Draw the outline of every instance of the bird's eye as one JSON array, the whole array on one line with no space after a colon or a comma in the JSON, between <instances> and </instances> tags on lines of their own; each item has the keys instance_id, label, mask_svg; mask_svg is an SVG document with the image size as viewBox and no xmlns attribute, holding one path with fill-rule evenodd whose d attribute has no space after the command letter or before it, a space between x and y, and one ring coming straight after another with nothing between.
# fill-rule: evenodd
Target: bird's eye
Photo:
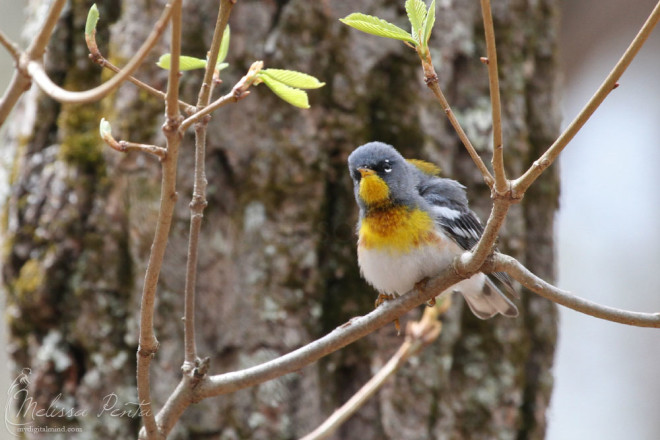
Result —
<instances>
[{"instance_id":1,"label":"bird's eye","mask_svg":"<svg viewBox=\"0 0 660 440\"><path fill-rule=\"evenodd\" d=\"M383 166L383 171L386 173L390 173L392 170L392 168L388 161Z\"/></svg>"}]
</instances>

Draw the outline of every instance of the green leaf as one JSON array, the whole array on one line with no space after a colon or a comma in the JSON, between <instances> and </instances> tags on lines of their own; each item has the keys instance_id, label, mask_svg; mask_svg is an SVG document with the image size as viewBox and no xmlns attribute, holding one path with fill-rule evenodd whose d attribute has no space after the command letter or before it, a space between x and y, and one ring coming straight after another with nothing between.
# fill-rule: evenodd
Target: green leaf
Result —
<instances>
[{"instance_id":1,"label":"green leaf","mask_svg":"<svg viewBox=\"0 0 660 440\"><path fill-rule=\"evenodd\" d=\"M96 4L93 4L90 9L88 14L86 23L85 28L85 34L91 36L95 29L100 16Z\"/></svg>"},{"instance_id":2,"label":"green leaf","mask_svg":"<svg viewBox=\"0 0 660 440\"><path fill-rule=\"evenodd\" d=\"M107 136L112 137L111 128L111 124L104 118L102 118L100 122L99 129L99 131L101 138L105 139Z\"/></svg>"},{"instance_id":3,"label":"green leaf","mask_svg":"<svg viewBox=\"0 0 660 440\"><path fill-rule=\"evenodd\" d=\"M310 75L296 71L279 69L266 69L261 70L261 74L276 80L288 86L301 89L314 89L319 88L325 85L325 83L321 82L316 78Z\"/></svg>"},{"instance_id":4,"label":"green leaf","mask_svg":"<svg viewBox=\"0 0 660 440\"><path fill-rule=\"evenodd\" d=\"M343 23L358 30L374 35L408 42L417 45L416 41L409 33L395 25L379 18L361 13L353 13L340 20Z\"/></svg>"},{"instance_id":5,"label":"green leaf","mask_svg":"<svg viewBox=\"0 0 660 440\"><path fill-rule=\"evenodd\" d=\"M428 11L424 24L424 32L422 44L427 46L435 20L435 11L436 7L435 0L432 0L431 4Z\"/></svg>"},{"instance_id":6,"label":"green leaf","mask_svg":"<svg viewBox=\"0 0 660 440\"><path fill-rule=\"evenodd\" d=\"M420 32L423 28L424 22L426 15L426 7L425 3L421 0L407 0L405 4L405 8L411 25L412 33L413 38L419 43L422 44Z\"/></svg>"},{"instance_id":7,"label":"green leaf","mask_svg":"<svg viewBox=\"0 0 660 440\"><path fill-rule=\"evenodd\" d=\"M219 63L216 65L216 69L218 72L223 70L229 66L229 64L225 62L221 62L223 63Z\"/></svg>"},{"instance_id":8,"label":"green leaf","mask_svg":"<svg viewBox=\"0 0 660 440\"><path fill-rule=\"evenodd\" d=\"M283 83L278 81L267 75L262 75L261 73L257 75L263 82L268 87L279 97L283 100L294 106L301 108L309 108L308 97L306 91L291 87Z\"/></svg>"},{"instance_id":9,"label":"green leaf","mask_svg":"<svg viewBox=\"0 0 660 440\"><path fill-rule=\"evenodd\" d=\"M224 31L219 51L217 64L222 63L225 59L228 53L229 44L230 40L230 34L231 34L229 25L227 25Z\"/></svg>"},{"instance_id":10,"label":"green leaf","mask_svg":"<svg viewBox=\"0 0 660 440\"><path fill-rule=\"evenodd\" d=\"M179 71L187 71L197 69L201 69L206 67L206 60L198 58L187 56L180 56L179 61ZM167 53L162 55L161 56L156 64L163 69L168 70L171 68L171 54Z\"/></svg>"}]
</instances>

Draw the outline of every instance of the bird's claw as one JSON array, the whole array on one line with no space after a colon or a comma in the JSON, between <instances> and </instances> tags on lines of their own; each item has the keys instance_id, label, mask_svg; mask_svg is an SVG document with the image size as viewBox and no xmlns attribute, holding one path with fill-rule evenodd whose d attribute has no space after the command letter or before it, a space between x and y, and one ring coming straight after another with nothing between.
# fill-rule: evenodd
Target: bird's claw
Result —
<instances>
[{"instance_id":1,"label":"bird's claw","mask_svg":"<svg viewBox=\"0 0 660 440\"><path fill-rule=\"evenodd\" d=\"M383 293L379 293L379 294L375 302L375 308L379 307L382 304L387 301L393 300L395 297L395 295L387 294ZM399 318L395 318L394 322L395 328L397 331L397 336L400 336L401 332L401 327L400 323Z\"/></svg>"}]
</instances>

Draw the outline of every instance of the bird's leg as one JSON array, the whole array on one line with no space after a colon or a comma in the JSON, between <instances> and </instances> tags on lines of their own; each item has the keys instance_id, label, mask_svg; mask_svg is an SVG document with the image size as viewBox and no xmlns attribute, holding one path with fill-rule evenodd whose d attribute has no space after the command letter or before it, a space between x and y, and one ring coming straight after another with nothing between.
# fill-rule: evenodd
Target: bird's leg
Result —
<instances>
[{"instance_id":1,"label":"bird's leg","mask_svg":"<svg viewBox=\"0 0 660 440\"><path fill-rule=\"evenodd\" d=\"M396 297L394 295L382 293L379 293L379 294L375 302L375 306L374 307L376 308L385 302L391 300L392 300Z\"/></svg>"},{"instance_id":2,"label":"bird's leg","mask_svg":"<svg viewBox=\"0 0 660 440\"><path fill-rule=\"evenodd\" d=\"M415 284L414 288L419 291L424 290L429 279L430 278L426 277L416 283ZM425 303L429 307L434 307L436 303L436 300L434 296L433 298L432 298Z\"/></svg>"},{"instance_id":3,"label":"bird's leg","mask_svg":"<svg viewBox=\"0 0 660 440\"><path fill-rule=\"evenodd\" d=\"M392 295L383 293L379 293L379 294L375 302L375 308L379 307L382 304L387 301L395 299L395 295ZM395 318L394 323L395 327L397 331L397 335L401 335L401 328L399 318Z\"/></svg>"}]
</instances>

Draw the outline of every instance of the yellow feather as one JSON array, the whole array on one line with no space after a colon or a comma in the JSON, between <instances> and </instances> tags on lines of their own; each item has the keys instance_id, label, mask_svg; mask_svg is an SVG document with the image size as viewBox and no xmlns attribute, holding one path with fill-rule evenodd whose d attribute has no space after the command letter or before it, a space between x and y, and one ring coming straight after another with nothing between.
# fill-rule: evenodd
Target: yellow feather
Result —
<instances>
[{"instance_id":1,"label":"yellow feather","mask_svg":"<svg viewBox=\"0 0 660 440\"><path fill-rule=\"evenodd\" d=\"M389 194L389 189L386 182L372 171L364 172L364 177L360 180L359 191L359 195L368 206L374 206L387 201Z\"/></svg>"},{"instance_id":2,"label":"yellow feather","mask_svg":"<svg viewBox=\"0 0 660 440\"><path fill-rule=\"evenodd\" d=\"M407 159L408 162L415 166L420 170L426 174L433 176L440 176L441 172L441 168L432 163L423 160L415 159Z\"/></svg>"},{"instance_id":3,"label":"yellow feather","mask_svg":"<svg viewBox=\"0 0 660 440\"><path fill-rule=\"evenodd\" d=\"M368 213L362 221L359 232L360 245L369 248L388 250L392 252L407 252L423 243L427 243L433 240L434 222L427 213L418 209L413 209L403 206L392 206L388 208L375 210Z\"/></svg>"}]
</instances>

